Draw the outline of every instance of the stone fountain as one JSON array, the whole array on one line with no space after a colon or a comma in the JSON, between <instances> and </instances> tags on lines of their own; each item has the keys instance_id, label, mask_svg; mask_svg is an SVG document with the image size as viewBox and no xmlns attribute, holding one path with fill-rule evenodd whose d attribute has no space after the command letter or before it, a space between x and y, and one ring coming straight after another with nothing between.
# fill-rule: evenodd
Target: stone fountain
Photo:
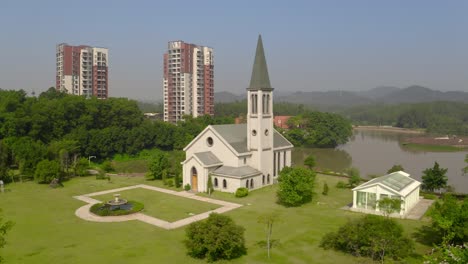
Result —
<instances>
[{"instance_id":1,"label":"stone fountain","mask_svg":"<svg viewBox=\"0 0 468 264\"><path fill-rule=\"evenodd\" d=\"M125 199L120 198L120 194L114 194L114 199L112 200L107 201L106 204L109 205L111 210L127 210L131 209L132 205L127 203L129 202Z\"/></svg>"}]
</instances>

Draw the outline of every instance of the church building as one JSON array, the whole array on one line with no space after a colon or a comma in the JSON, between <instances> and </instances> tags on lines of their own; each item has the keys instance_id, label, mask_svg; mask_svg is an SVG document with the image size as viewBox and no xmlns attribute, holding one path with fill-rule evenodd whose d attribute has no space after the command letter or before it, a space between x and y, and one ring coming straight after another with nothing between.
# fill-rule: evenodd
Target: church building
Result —
<instances>
[{"instance_id":1,"label":"church building","mask_svg":"<svg viewBox=\"0 0 468 264\"><path fill-rule=\"evenodd\" d=\"M245 187L251 190L273 184L277 178L282 168L286 166L291 166L291 152L293 145L277 131L273 128L273 89L270 83L268 72L261 36L259 36L256 51L250 85L247 89L247 124L209 125L193 140L184 148L186 159L182 164L183 168L183 185L190 185L193 192L206 192L209 175L211 175L214 190L226 192L234 192L241 187Z\"/></svg>"}]
</instances>

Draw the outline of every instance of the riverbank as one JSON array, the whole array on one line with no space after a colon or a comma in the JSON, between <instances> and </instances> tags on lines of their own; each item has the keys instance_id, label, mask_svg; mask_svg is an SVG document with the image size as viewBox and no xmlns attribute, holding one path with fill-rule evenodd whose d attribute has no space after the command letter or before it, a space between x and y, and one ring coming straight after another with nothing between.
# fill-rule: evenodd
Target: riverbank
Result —
<instances>
[{"instance_id":1,"label":"riverbank","mask_svg":"<svg viewBox=\"0 0 468 264\"><path fill-rule=\"evenodd\" d=\"M448 136L444 137L438 137L425 136L421 137L413 137L404 139L402 143L404 146L420 148L429 150L442 151L457 151L462 150L468 148L468 137L459 137L455 136L449 137Z\"/></svg>"},{"instance_id":2,"label":"riverbank","mask_svg":"<svg viewBox=\"0 0 468 264\"><path fill-rule=\"evenodd\" d=\"M425 132L424 130L420 129L411 129L403 128L388 126L353 126L353 129L358 130L370 130L381 131L396 132L400 133L417 134L424 134Z\"/></svg>"}]
</instances>

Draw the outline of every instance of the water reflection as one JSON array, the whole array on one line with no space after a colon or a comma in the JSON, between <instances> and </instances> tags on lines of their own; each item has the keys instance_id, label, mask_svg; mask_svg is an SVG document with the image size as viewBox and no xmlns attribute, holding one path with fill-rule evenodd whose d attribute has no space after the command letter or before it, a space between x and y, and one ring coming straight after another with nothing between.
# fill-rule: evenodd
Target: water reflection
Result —
<instances>
[{"instance_id":1,"label":"water reflection","mask_svg":"<svg viewBox=\"0 0 468 264\"><path fill-rule=\"evenodd\" d=\"M408 148L401 145L404 138L418 136L420 135L407 134L385 131L360 130L355 132L350 141L346 144L334 149L296 148L293 152L293 164L303 164L304 159L311 154L316 157L317 167L324 169L330 169L336 171L342 171L347 168L353 166L359 169L363 177L370 175L381 175L385 174L387 170L395 164L401 164L407 172L411 174L413 178L421 180L422 171L428 167L432 167L436 160L442 168L448 168L447 175L449 179L449 184L454 187L457 192L463 192L468 193L468 176L463 176L461 169L466 166L464 158L468 151L452 152L430 152Z\"/></svg>"}]
</instances>

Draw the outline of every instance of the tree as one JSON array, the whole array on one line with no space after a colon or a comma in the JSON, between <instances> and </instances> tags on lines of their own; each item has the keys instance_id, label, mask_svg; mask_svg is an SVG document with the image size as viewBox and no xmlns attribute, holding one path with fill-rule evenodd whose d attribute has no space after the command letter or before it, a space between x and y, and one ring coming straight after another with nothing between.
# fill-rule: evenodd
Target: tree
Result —
<instances>
[{"instance_id":1,"label":"tree","mask_svg":"<svg viewBox=\"0 0 468 264\"><path fill-rule=\"evenodd\" d=\"M37 182L42 183L49 183L55 178L60 179L60 171L61 173L60 165L57 161L53 160L54 161L46 160L41 160L37 165L37 166L36 170L34 174L34 178Z\"/></svg>"},{"instance_id":2,"label":"tree","mask_svg":"<svg viewBox=\"0 0 468 264\"><path fill-rule=\"evenodd\" d=\"M358 169L353 167L346 169L346 172L349 177L348 180L348 185L350 188L354 188L354 187L358 186L361 180L360 174Z\"/></svg>"},{"instance_id":3,"label":"tree","mask_svg":"<svg viewBox=\"0 0 468 264\"><path fill-rule=\"evenodd\" d=\"M372 215L367 215L361 218L350 220L345 225L341 226L337 232L332 232L327 234L322 238L321 245L324 249L334 249L357 256L364 256L384 262L385 257L389 257L395 260L398 260L410 255L414 248L413 242L408 238L403 235L403 227L393 219Z\"/></svg>"},{"instance_id":4,"label":"tree","mask_svg":"<svg viewBox=\"0 0 468 264\"><path fill-rule=\"evenodd\" d=\"M380 211L382 211L385 216L389 217L392 213L396 212L400 212L401 208L401 203L402 203L400 199L394 199L387 197L384 198L376 202L378 206Z\"/></svg>"},{"instance_id":5,"label":"tree","mask_svg":"<svg viewBox=\"0 0 468 264\"><path fill-rule=\"evenodd\" d=\"M6 241L5 237L7 233L13 226L13 222L9 221L3 221L3 218L1 214L1 208L0 211L0 248L2 248L5 246L6 242ZM2 259L0 255L0 262L2 262Z\"/></svg>"},{"instance_id":6,"label":"tree","mask_svg":"<svg viewBox=\"0 0 468 264\"><path fill-rule=\"evenodd\" d=\"M387 174L388 174L399 171L404 171L404 167L403 169L402 165L396 164L392 166L387 172Z\"/></svg>"},{"instance_id":7,"label":"tree","mask_svg":"<svg viewBox=\"0 0 468 264\"><path fill-rule=\"evenodd\" d=\"M186 230L186 240L184 241L190 256L202 259L206 258L210 262L223 259L231 259L236 258L247 253L246 252L244 234L245 230L242 226L236 225L230 217L214 213L211 213L206 221L201 221L190 224Z\"/></svg>"},{"instance_id":8,"label":"tree","mask_svg":"<svg viewBox=\"0 0 468 264\"><path fill-rule=\"evenodd\" d=\"M439 190L437 189L445 188L447 185L448 177L447 179L446 173L448 169L440 168L438 163L436 162L435 161L433 168L428 168L423 171L422 181L423 181L422 185L422 189L426 190L427 191L434 192L434 190Z\"/></svg>"},{"instance_id":9,"label":"tree","mask_svg":"<svg viewBox=\"0 0 468 264\"><path fill-rule=\"evenodd\" d=\"M316 165L315 158L313 155L309 155L304 161L304 165L308 167L308 168L312 170L315 165Z\"/></svg>"},{"instance_id":10,"label":"tree","mask_svg":"<svg viewBox=\"0 0 468 264\"><path fill-rule=\"evenodd\" d=\"M278 202L286 206L298 206L302 204L306 203L312 200L313 194L313 190L315 183L315 172L302 168L298 168L284 167L280 174L278 179L279 187L277 192Z\"/></svg>"},{"instance_id":11,"label":"tree","mask_svg":"<svg viewBox=\"0 0 468 264\"><path fill-rule=\"evenodd\" d=\"M323 189L322 194L324 195L328 195L329 189L327 182L325 182L323 186Z\"/></svg>"},{"instance_id":12,"label":"tree","mask_svg":"<svg viewBox=\"0 0 468 264\"><path fill-rule=\"evenodd\" d=\"M433 206L429 209L428 214L431 217L433 230L437 232L442 240L442 244L449 244L453 243L457 244L461 244L465 241L468 241L468 197L462 202L457 201L455 197L449 194L445 194L442 199L435 202Z\"/></svg>"},{"instance_id":13,"label":"tree","mask_svg":"<svg viewBox=\"0 0 468 264\"><path fill-rule=\"evenodd\" d=\"M213 191L213 184L211 174L210 174L208 178L207 187L207 191L210 196L211 196L211 194Z\"/></svg>"},{"instance_id":14,"label":"tree","mask_svg":"<svg viewBox=\"0 0 468 264\"><path fill-rule=\"evenodd\" d=\"M75 174L76 175L81 176L85 176L89 167L89 163L88 159L84 158L80 158L78 161L73 164L73 167L72 167Z\"/></svg>"},{"instance_id":15,"label":"tree","mask_svg":"<svg viewBox=\"0 0 468 264\"><path fill-rule=\"evenodd\" d=\"M272 213L267 213L260 216L259 215L258 222L264 224L265 224L266 238L267 244L266 242L267 252L268 258L270 258L270 250L272 247L272 243L271 236L272 238L273 225L274 223L279 221L280 217L279 213L275 212L270 212Z\"/></svg>"},{"instance_id":16,"label":"tree","mask_svg":"<svg viewBox=\"0 0 468 264\"><path fill-rule=\"evenodd\" d=\"M153 180L156 179L162 179L164 173L169 169L170 165L169 161L166 154L162 152L158 152L150 161L149 167L148 178Z\"/></svg>"}]
</instances>

